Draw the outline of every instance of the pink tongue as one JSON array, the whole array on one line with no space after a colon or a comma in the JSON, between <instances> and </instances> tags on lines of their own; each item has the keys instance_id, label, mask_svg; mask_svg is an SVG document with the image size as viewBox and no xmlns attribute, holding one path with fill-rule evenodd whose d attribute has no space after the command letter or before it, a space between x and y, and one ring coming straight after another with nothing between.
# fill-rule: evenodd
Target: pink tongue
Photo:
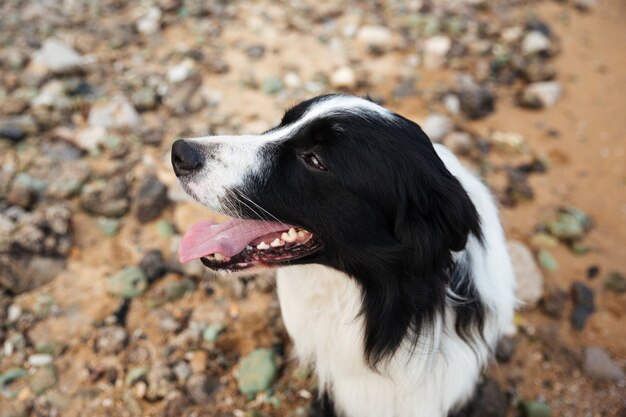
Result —
<instances>
[{"instance_id":1,"label":"pink tongue","mask_svg":"<svg viewBox=\"0 0 626 417\"><path fill-rule=\"evenodd\" d=\"M181 262L186 262L213 254L218 253L231 257L243 251L250 242L262 236L272 233L288 230L291 226L276 222L270 222L258 220L250 220L232 219L220 224L216 224L210 221L202 221L195 224L186 232L181 241L178 253Z\"/></svg>"}]
</instances>

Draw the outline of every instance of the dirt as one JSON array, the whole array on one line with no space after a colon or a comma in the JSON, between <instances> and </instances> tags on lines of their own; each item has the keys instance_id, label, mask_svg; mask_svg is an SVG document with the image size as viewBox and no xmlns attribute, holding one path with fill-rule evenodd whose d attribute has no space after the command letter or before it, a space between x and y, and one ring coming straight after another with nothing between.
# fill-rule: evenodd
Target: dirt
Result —
<instances>
[{"instance_id":1,"label":"dirt","mask_svg":"<svg viewBox=\"0 0 626 417\"><path fill-rule=\"evenodd\" d=\"M580 256L561 244L551 250L560 268L555 272L544 271L546 291L557 288L569 293L572 282L583 282L594 290L597 309L581 332L573 329L568 319L573 303L568 299L561 319L550 318L538 308L519 310L517 347L510 363L494 363L488 372L510 396L509 416L517 416L516 403L523 399L538 399L551 405L554 416L623 416L626 409L625 383L594 382L581 371L582 351L587 346L602 346L623 370L626 366L626 295L605 290L603 278L612 271L626 272L626 70L626 3L621 0L603 0L590 12L580 12L563 2L528 2L512 8L512 16L535 15L549 24L559 39L559 54L552 60L565 91L555 107L536 111L519 108L514 102L517 85L496 87L496 112L476 122L456 117L454 122L479 137L488 138L494 130L521 134L534 154L550 160L547 172L528 176L535 198L500 210L507 237L528 243L538 225L551 218L559 207L572 204L588 213L595 223L583 242L593 250ZM140 225L132 215L124 217L119 235L110 238L102 237L95 218L77 210L72 218L75 243L66 268L53 282L12 299L27 311L44 295L50 295L62 313L37 321L27 332L30 343L56 341L67 346L54 361L59 379L46 400L62 407L61 416L162 415L166 400L149 402L123 383L129 368L184 360L201 371L218 377L221 385L210 404L189 406L185 415L212 416L240 415L258 409L271 416L302 416L315 391L315 381L290 358L290 344L283 328L272 284L250 281L241 295L241 284L214 278L197 279L198 289L175 301L155 307L152 302L159 290L182 277L170 272L131 304L126 323L129 344L120 355L101 355L93 348L98 326L119 308L120 300L105 291L106 278L124 266L137 264L147 250L159 249L165 254L171 253L171 240L157 232L157 221ZM205 52L218 53L231 66L227 74L214 75L202 68L204 86L221 91L220 106L187 116L172 117L163 127L165 140L160 146L141 151L145 164L132 172L135 178L154 171L168 187L175 183L167 160L169 145L182 133L232 133L232 125L259 132L277 122L285 109L308 95L274 96L241 85L252 73L258 81L296 68L302 80L311 80L318 73L328 74L350 61L358 72L367 73L367 86L355 92L384 100L387 107L418 122L433 110L442 108L431 99L445 85L453 84L457 71L450 69L418 70L417 95L394 100L391 93L402 76L411 53L400 49L375 57L355 47L346 58L343 48L290 27L290 9L280 2L239 3L236 17L223 26L220 36L204 34L200 25L187 22L166 25L159 35L159 46L142 55L142 44L133 44L121 52L110 51L102 42L93 51L103 60L129 66L143 60L144 69L161 70L174 50L187 50L192 44L202 49L207 36L211 42ZM249 401L237 391L235 376L239 359L259 346L283 349L281 376L270 390ZM214 344L201 343L190 348L183 340L185 331L166 332L159 325L163 314L200 323L221 322L227 329ZM505 183L504 165L528 158L495 151L484 179L500 197ZM207 212L189 201L169 205L160 218L173 220L179 228L207 216ZM325 2L311 19L318 26L330 15L339 28L359 20L357 16ZM35 396L24 383L16 383L17 399L0 398L0 409L10 410L19 402L33 401ZM263 43L266 56L253 62L235 45ZM24 354L0 357L0 373L24 364ZM93 368L115 368L119 375L111 384L104 378L93 379ZM145 124L158 123L162 112L143 113ZM223 115L231 122L226 127L206 120ZM599 268L598 278L587 279L587 272L592 265ZM102 18L102 26L114 24L115 15ZM133 412L133 403L142 411Z\"/></svg>"}]
</instances>

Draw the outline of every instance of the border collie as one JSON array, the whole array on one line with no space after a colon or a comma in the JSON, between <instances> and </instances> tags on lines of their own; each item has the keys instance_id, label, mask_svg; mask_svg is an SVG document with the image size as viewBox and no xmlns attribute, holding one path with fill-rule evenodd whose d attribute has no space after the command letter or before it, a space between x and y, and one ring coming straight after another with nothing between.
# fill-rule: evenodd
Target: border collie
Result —
<instances>
[{"instance_id":1,"label":"border collie","mask_svg":"<svg viewBox=\"0 0 626 417\"><path fill-rule=\"evenodd\" d=\"M319 382L324 415L350 417L444 417L458 411L470 398L501 334L511 329L515 303L514 276L494 201L486 186L468 170L442 145L434 145L417 124L368 100L346 95L325 95L302 102L286 112L279 126L259 135L200 137L175 141L172 150L172 165L185 191L204 206L233 218L222 225L204 221L192 226L181 241L179 255L182 263L199 258L209 269L231 272L262 266L277 267L277 286L283 318L300 360L314 364Z\"/></svg>"}]
</instances>

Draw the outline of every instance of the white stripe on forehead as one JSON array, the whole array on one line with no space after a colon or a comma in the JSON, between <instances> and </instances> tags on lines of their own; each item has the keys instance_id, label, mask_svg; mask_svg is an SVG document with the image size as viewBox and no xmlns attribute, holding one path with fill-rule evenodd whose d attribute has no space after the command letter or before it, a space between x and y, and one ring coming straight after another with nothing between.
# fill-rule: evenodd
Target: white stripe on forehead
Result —
<instances>
[{"instance_id":1,"label":"white stripe on forehead","mask_svg":"<svg viewBox=\"0 0 626 417\"><path fill-rule=\"evenodd\" d=\"M344 113L363 114L373 113L377 115L381 116L387 120L391 120L393 115L390 111L373 102L358 97L352 96L337 95L325 98L311 105L301 117L290 124L266 133L257 135L215 136L198 137L188 139L201 143L249 143L254 142L258 144L269 142L275 142L287 139L308 123L332 114Z\"/></svg>"}]
</instances>

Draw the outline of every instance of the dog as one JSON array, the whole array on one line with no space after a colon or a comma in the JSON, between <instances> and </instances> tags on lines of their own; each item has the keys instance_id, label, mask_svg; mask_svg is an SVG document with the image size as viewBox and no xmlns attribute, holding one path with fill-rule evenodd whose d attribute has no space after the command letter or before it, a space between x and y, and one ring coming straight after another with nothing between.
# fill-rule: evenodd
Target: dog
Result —
<instances>
[{"instance_id":1,"label":"dog","mask_svg":"<svg viewBox=\"0 0 626 417\"><path fill-rule=\"evenodd\" d=\"M319 380L321 411L325 416L358 417L445 417L458 411L471 399L481 372L491 357L500 336L511 329L515 304L515 279L497 209L488 188L444 146L433 143L415 123L371 101L348 95L330 94L305 101L286 111L279 125L260 135L211 136L177 140L172 147L172 166L184 190L202 205L232 218L223 224L200 221L185 233L178 254L183 263L197 258L214 271L230 272L277 266L277 289L284 322L300 361L313 363Z\"/></svg>"}]
</instances>

